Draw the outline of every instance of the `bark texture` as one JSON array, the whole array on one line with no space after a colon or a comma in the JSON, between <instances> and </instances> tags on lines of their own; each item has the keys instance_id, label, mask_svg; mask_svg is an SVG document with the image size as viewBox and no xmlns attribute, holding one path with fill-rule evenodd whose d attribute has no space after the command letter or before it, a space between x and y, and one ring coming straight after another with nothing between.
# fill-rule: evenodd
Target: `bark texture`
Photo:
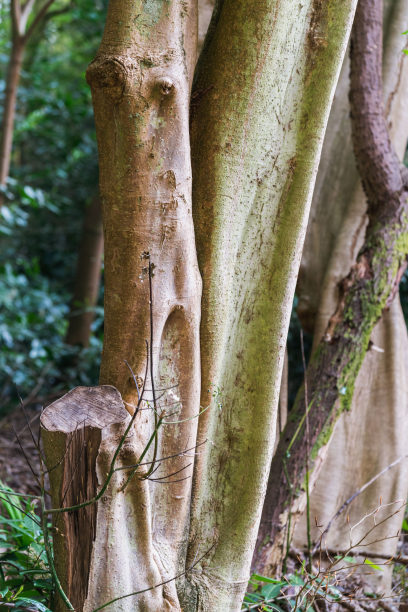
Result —
<instances>
[{"instance_id":1,"label":"bark texture","mask_svg":"<svg viewBox=\"0 0 408 612\"><path fill-rule=\"evenodd\" d=\"M152 591L141 604L136 599L133 610L238 611L246 588L271 456L285 341L310 202L326 124L353 17L356 0L309 1L294 8L275 0L251 1L223 0L217 4L198 69L191 105L194 190L193 211L199 262L204 282L203 317L200 340L202 381L200 402L199 317L201 286L197 264L192 217L188 119L189 88L196 47L195 4L172 0L111 0L102 45L87 74L93 97L98 142L105 239L105 341L100 380L118 387L130 412L136 403L135 381L123 361L127 360L140 383L144 382L146 361L145 339L152 350L147 388L175 386L181 407L178 424L163 430L158 447L158 456L176 453L195 444L197 420L188 420L210 405L199 421L200 450L195 460L193 500L189 514L191 479L166 487L139 481L135 494L145 510L138 515L137 531L144 534L140 557L145 573L138 578L141 589L170 578L202 559L176 586L171 582L165 592ZM147 409L137 416L136 454L143 451L155 417ZM166 472L183 468L177 458L166 463ZM151 305L148 271L154 265ZM186 550L188 518L191 526Z\"/></svg>"},{"instance_id":2,"label":"bark texture","mask_svg":"<svg viewBox=\"0 0 408 612\"><path fill-rule=\"evenodd\" d=\"M199 442L208 439L212 446L197 458L195 466L189 557L190 562L202 550L211 550L187 583L186 609L210 610L219 609L238 610L249 576L251 555L255 542L274 441L280 380L283 363L285 342L300 254L324 131L353 15L354 2L306 2L294 8L287 3L226 1L217 3L197 71L192 97L192 144L194 217L199 264L203 279L203 292L201 332L202 406L212 405L199 419Z\"/></svg>"},{"instance_id":3,"label":"bark texture","mask_svg":"<svg viewBox=\"0 0 408 612\"><path fill-rule=\"evenodd\" d=\"M88 346L91 332L91 327L94 317L94 308L97 302L101 278L101 263L103 252L103 235L101 205L99 195L93 198L86 210L79 249L75 282L74 293L69 318L69 325L66 337L66 343L73 345Z\"/></svg>"},{"instance_id":4,"label":"bark texture","mask_svg":"<svg viewBox=\"0 0 408 612\"><path fill-rule=\"evenodd\" d=\"M375 475L406 452L408 400L407 380L408 342L405 323L400 304L397 298L375 328L371 337L372 344L384 351L370 350L366 356L356 381L351 411L342 414L333 432L327 455L311 497L312 540L319 538L319 531L315 527L314 516L320 525L326 526L344 501ZM358 179L353 157L347 98L349 65L347 60L343 68L326 136L301 268L298 290L303 316L314 328L314 344L318 343L337 302L337 284L343 277L362 246L366 221L366 202ZM401 38L400 24L408 20L408 5L401 1L386 3L384 9L384 51L383 62L385 107L392 141L399 158L403 157L408 136L408 65L402 53L404 42ZM365 514L377 508L381 499L384 505L407 497L407 460L385 474L354 500L347 512L335 522L324 539L329 550L346 550L350 543L359 540L372 524L373 518L367 519L350 533L350 526L357 524ZM380 553L390 557L395 553L397 538L387 538L399 532L402 518L400 512L375 529L370 540L381 540L364 548L364 552L374 556ZM382 572L373 572L365 578L373 588L388 589L390 571ZM304 516L294 534L293 546L300 548L307 542ZM379 515L386 516L398 508L398 504L384 508L375 518L378 524ZM322 287L321 294L316 293L315 281ZM317 253L324 253L322 259L318 260Z\"/></svg>"},{"instance_id":5,"label":"bark texture","mask_svg":"<svg viewBox=\"0 0 408 612\"><path fill-rule=\"evenodd\" d=\"M343 410L349 410L356 377L368 346L373 328L395 293L405 264L407 221L405 212L407 196L398 160L388 138L384 140L385 122L381 97L381 58L378 54L378 42L381 38L382 11L376 3L363 0L357 10L354 33L354 48L359 47L354 56L354 67L352 71L352 109L356 138L355 147L360 167L368 172L363 182L366 192L370 217L364 244L350 273L340 284L336 310L329 322L308 369L310 440L312 449L313 471L312 482L316 479L335 422ZM270 573L277 570L281 561L288 519L288 509L285 505L285 499L303 486L306 445L304 430L305 398L303 389L298 396L293 416L284 431L273 462L254 564L260 571ZM306 502L304 490L295 495L292 513L292 528L298 514L303 511ZM380 87L380 94L367 100L361 100L368 83L363 79L369 75L371 87ZM381 167L388 168L386 191ZM367 40L375 26L374 40ZM375 187L376 181L382 180L382 186ZM364 220L357 231L364 231ZM286 476L281 474L284 464ZM352 241L352 251L357 245Z\"/></svg>"},{"instance_id":6,"label":"bark texture","mask_svg":"<svg viewBox=\"0 0 408 612\"><path fill-rule=\"evenodd\" d=\"M197 13L195 3L178 0L110 0L103 40L95 59L88 68L87 78L92 90L99 153L100 189L103 212L105 248L105 334L101 370L101 382L115 385L121 393L128 411L132 413L138 399L133 377L125 363L126 359L142 387L146 369L146 340L149 344L149 361L146 399L152 399L154 390L175 387L160 400L158 408L175 413L171 420L178 423L162 427L157 448L157 457L174 455L195 444L197 423L195 418L199 411L199 331L201 284L196 257L191 198L191 170L188 122L190 85L196 56L197 34ZM173 577L184 567L192 471L187 469L180 475L188 479L172 484L140 482L137 496L145 511L140 513L140 532L144 531L145 549L141 549L139 562L147 571L139 575L141 589ZM146 409L136 418L138 453L142 453L156 420L154 412ZM148 609L179 609L174 582L168 587L160 604L154 592ZM186 466L187 460L174 457L159 470L157 476L177 471ZM153 272L151 305L150 300L149 265ZM147 604L137 601L133 610L144 610ZM155 578L146 583L147 574Z\"/></svg>"}]
</instances>

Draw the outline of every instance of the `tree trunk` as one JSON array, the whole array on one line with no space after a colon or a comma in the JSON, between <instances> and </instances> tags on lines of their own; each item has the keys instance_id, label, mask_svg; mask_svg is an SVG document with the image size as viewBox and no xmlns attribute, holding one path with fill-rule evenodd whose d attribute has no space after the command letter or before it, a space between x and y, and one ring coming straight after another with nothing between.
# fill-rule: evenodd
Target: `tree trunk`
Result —
<instances>
[{"instance_id":1,"label":"tree trunk","mask_svg":"<svg viewBox=\"0 0 408 612\"><path fill-rule=\"evenodd\" d=\"M310 480L312 489L325 455L333 426L341 412L350 408L356 377L368 347L372 331L385 307L389 306L405 267L406 249L404 239L407 229L405 215L407 195L398 160L390 145L382 112L380 65L378 57L378 44L368 40L371 34L368 30L375 23L377 27L374 37L379 41L378 23L382 24L381 9L365 0L359 6L355 24L355 39L359 49L356 53L352 73L352 104L356 153L363 172L363 179L368 199L369 224L364 244L348 277L340 283L336 312L331 318L307 371L308 397L306 403L304 389L299 393L292 416L283 433L272 466L254 564L258 571L269 574L279 572L288 529L292 530L298 516L304 509L306 500L304 480L306 448L310 446L313 473ZM308 412L310 439L305 438L305 402ZM361 100L367 86L365 79L369 74L371 98ZM375 18L362 16L363 10L377 11ZM288 528L289 513L287 498L292 497L291 522ZM366 62L364 70L356 66L359 61ZM361 42L357 28L361 28L360 36L368 38ZM368 153L372 157L369 164L366 158Z\"/></svg>"},{"instance_id":2,"label":"tree trunk","mask_svg":"<svg viewBox=\"0 0 408 612\"><path fill-rule=\"evenodd\" d=\"M1 128L0 147L0 187L4 187L9 174L11 158L15 113L16 109L17 93L25 50L28 42L38 26L42 22L54 0L46 0L38 9L28 29L27 22L33 10L34 0L28 0L23 6L19 0L10 0L11 36L11 51L7 73L5 97ZM0 209L4 202L4 194L0 193Z\"/></svg>"},{"instance_id":3,"label":"tree trunk","mask_svg":"<svg viewBox=\"0 0 408 612\"><path fill-rule=\"evenodd\" d=\"M134 479L134 498L140 510L133 521L126 521L130 533L135 534L137 562L125 565L126 552L111 563L131 574L132 589L144 590L186 571L185 577L153 590L132 601L132 610L239 611L245 592L272 452L286 336L308 212L326 124L354 13L355 0L310 1L293 7L271 0L249 2L225 0L218 3L198 70L192 101L194 213L199 261L204 283L203 318L201 325L201 407L210 409L201 415L198 423L200 447L195 458L193 496L190 508L191 478L165 485ZM164 428L156 447L156 457L174 455L195 444L200 386L199 335L201 284L197 265L192 213L188 118L189 85L195 58L196 5L177 0L148 2L124 0L111 0L102 44L87 74L93 95L100 164L100 184L105 230L105 339L100 381L117 386L130 413L138 401L135 379L153 393L157 386L166 394L158 404L161 415L175 408L168 388L175 385L180 404L176 425ZM140 457L156 420L152 409L138 413L132 452ZM178 456L166 462L166 474L188 467ZM91 592L106 578L105 567L95 568ZM117 596L126 595L119 584Z\"/></svg>"},{"instance_id":4,"label":"tree trunk","mask_svg":"<svg viewBox=\"0 0 408 612\"><path fill-rule=\"evenodd\" d=\"M150 544L144 540L146 534L138 530L141 523L137 518L144 512L137 491L137 479L133 480L124 491L120 491L126 472L117 470L100 500L79 510L53 514L54 535L53 540L56 570L63 589L75 610L91 612L121 594L128 594L136 591L139 581L150 584L157 578L143 563L142 549ZM109 471L112 459L130 419L117 390L112 387L107 386L95 388L78 387L46 408L41 417L41 429L47 465L55 467L50 472L53 508L68 508L92 499L99 493ZM166 610L171 608L163 607L160 589L138 597L138 604L142 610ZM116 469L137 461L132 442L134 436L129 435L115 464ZM135 597L128 597L109 608L121 612L135 611ZM63 612L67 610L66 604L57 594L54 612ZM137 566L137 575L130 570Z\"/></svg>"},{"instance_id":5,"label":"tree trunk","mask_svg":"<svg viewBox=\"0 0 408 612\"><path fill-rule=\"evenodd\" d=\"M13 35L12 46L7 75L5 97L2 125L2 135L0 145L0 186L4 186L9 175L12 147L14 124L18 86L20 78L25 46L25 42L20 39L17 35ZM0 207L4 202L4 196L0 193Z\"/></svg>"},{"instance_id":6,"label":"tree trunk","mask_svg":"<svg viewBox=\"0 0 408 612\"><path fill-rule=\"evenodd\" d=\"M132 413L137 402L137 393L133 377L125 363L126 359L142 387L146 368L146 339L149 343L148 385L151 397L155 387L163 389L178 387L160 400L160 409L178 413L170 419L181 422L163 428L158 441L158 456L174 455L196 443L196 416L199 411L199 330L201 285L196 258L191 199L191 170L188 123L190 86L196 51L196 6L179 0L151 2L112 0L109 5L104 37L96 58L88 69L87 77L92 89L99 153L101 198L103 209L105 244L105 332L101 371L101 382L115 385L121 393L128 410ZM171 485L140 481L138 496L146 511L140 515L140 532L145 531L146 549L140 551L147 574L156 577L153 583L175 576L184 565L191 483L188 479ZM144 410L136 419L140 455L152 431L156 417L152 411ZM152 592L150 609L175 609L177 598L173 582L171 597L166 595L161 605L157 605L157 593ZM177 471L188 462L177 457L166 462L160 473ZM149 266L153 271L151 305L149 290ZM146 587L146 574L138 574L140 588ZM138 602L134 610L144 609L143 604ZM182 475L187 477L192 473L187 469ZM180 403L174 406L175 396Z\"/></svg>"},{"instance_id":7,"label":"tree trunk","mask_svg":"<svg viewBox=\"0 0 408 612\"><path fill-rule=\"evenodd\" d=\"M193 207L199 265L203 280L201 336L202 407L211 404L213 408L200 416L198 441L211 440L212 450L199 455L195 464L190 540L188 559L190 563L200 551L212 549L201 564L203 572L189 575L186 608L205 610L224 609L238 610L247 584L274 442L280 383L288 325L310 201L326 123L355 6L354 2L308 2L297 6L295 16L289 3L225 1L217 4L197 69L192 97L192 119Z\"/></svg>"},{"instance_id":8,"label":"tree trunk","mask_svg":"<svg viewBox=\"0 0 408 612\"><path fill-rule=\"evenodd\" d=\"M311 496L310 507L312 541L318 541L321 532L344 502L364 484L406 452L408 400L408 342L406 326L400 304L397 298L375 328L371 337L374 348L367 353L356 381L351 411L342 414L333 432L326 458ZM318 343L337 302L337 284L344 276L362 245L366 220L366 204L353 159L347 95L349 65L345 62L327 132L322 158L325 163L318 175L313 205L313 218L309 225L298 289L299 300L303 313L314 326L314 344ZM329 532L324 536L323 549L345 551L351 542L359 540L372 524L373 517L362 521L350 534L350 527L360 522L364 515L378 507L381 499L383 508L375 515L377 526L371 537L358 549L373 558L380 553L390 558L395 554L398 539L392 536L400 532L402 513L397 513L380 525L380 516L391 516L399 505L386 505L407 497L408 463L405 459L363 491L333 524ZM383 61L385 105L392 141L400 160L404 155L408 134L408 65L404 60L400 23L408 21L408 5L404 0L386 2L384 13L384 52ZM392 565L388 565L380 572L371 572L364 577L371 589L386 592L390 585ZM307 541L304 514L294 534L293 547L302 549ZM315 282L322 288L322 294L316 296ZM315 516L321 526L320 530L315 527Z\"/></svg>"},{"instance_id":9,"label":"tree trunk","mask_svg":"<svg viewBox=\"0 0 408 612\"><path fill-rule=\"evenodd\" d=\"M86 210L78 256L74 293L69 316L69 325L66 337L66 343L74 345L88 346L91 332L91 327L94 317L93 310L97 302L101 277L101 261L103 253L103 236L101 206L99 195L93 198Z\"/></svg>"}]
</instances>

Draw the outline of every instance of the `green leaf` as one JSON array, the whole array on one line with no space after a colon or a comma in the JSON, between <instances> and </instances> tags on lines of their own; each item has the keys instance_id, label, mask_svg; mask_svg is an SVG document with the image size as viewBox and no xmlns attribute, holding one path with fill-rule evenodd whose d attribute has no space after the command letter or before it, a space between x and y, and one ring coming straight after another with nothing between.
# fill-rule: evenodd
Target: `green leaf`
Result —
<instances>
[{"instance_id":1,"label":"green leaf","mask_svg":"<svg viewBox=\"0 0 408 612\"><path fill-rule=\"evenodd\" d=\"M274 579L262 576L257 574L253 574L251 577L251 579L261 582L276 584L286 584L286 583L281 581L281 580Z\"/></svg>"},{"instance_id":2,"label":"green leaf","mask_svg":"<svg viewBox=\"0 0 408 612\"><path fill-rule=\"evenodd\" d=\"M33 607L34 607L40 612L52 612L49 608L42 603L36 600L30 598L20 597L16 602L16 608L14 609L20 609L22 610L27 609L27 604L29 604Z\"/></svg>"},{"instance_id":3,"label":"green leaf","mask_svg":"<svg viewBox=\"0 0 408 612\"><path fill-rule=\"evenodd\" d=\"M263 597L267 600L276 598L277 597L281 594L281 590L284 585L283 583L278 583L280 584L272 584L266 585L262 588L261 593Z\"/></svg>"},{"instance_id":4,"label":"green leaf","mask_svg":"<svg viewBox=\"0 0 408 612\"><path fill-rule=\"evenodd\" d=\"M364 564L366 564L373 568L374 569L379 571L383 571L383 568L375 564L368 559L365 559L364 562Z\"/></svg>"}]
</instances>

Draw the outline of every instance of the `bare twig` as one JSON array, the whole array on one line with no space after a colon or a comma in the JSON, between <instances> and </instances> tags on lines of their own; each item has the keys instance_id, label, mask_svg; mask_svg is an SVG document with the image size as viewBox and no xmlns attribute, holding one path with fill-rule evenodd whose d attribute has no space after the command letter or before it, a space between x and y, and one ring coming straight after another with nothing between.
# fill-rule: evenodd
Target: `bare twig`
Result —
<instances>
[{"instance_id":1,"label":"bare twig","mask_svg":"<svg viewBox=\"0 0 408 612\"><path fill-rule=\"evenodd\" d=\"M347 499L333 516L330 520L326 527L321 534L319 540L325 536L329 531L333 522L337 519L352 502L354 499L362 493L378 479L390 469L395 466L399 464L402 460L407 458L408 455L403 455L379 472L368 481L359 489L354 493ZM315 554L320 543L316 543L311 554Z\"/></svg>"}]
</instances>

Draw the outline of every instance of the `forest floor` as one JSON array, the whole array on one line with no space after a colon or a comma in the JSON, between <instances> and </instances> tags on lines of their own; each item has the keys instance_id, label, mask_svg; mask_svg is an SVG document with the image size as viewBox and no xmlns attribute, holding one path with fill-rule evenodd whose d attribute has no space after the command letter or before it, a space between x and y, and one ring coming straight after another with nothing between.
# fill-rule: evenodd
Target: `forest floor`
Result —
<instances>
[{"instance_id":1,"label":"forest floor","mask_svg":"<svg viewBox=\"0 0 408 612\"><path fill-rule=\"evenodd\" d=\"M18 407L0 419L0 480L19 493L34 494L39 494L40 490L38 485L28 464L28 460L34 472L39 474L39 460L37 446L39 431L39 420L41 412L41 406L31 405L24 410ZM30 432L31 427L35 442ZM30 429L27 425L27 421L30 425Z\"/></svg>"}]
</instances>

